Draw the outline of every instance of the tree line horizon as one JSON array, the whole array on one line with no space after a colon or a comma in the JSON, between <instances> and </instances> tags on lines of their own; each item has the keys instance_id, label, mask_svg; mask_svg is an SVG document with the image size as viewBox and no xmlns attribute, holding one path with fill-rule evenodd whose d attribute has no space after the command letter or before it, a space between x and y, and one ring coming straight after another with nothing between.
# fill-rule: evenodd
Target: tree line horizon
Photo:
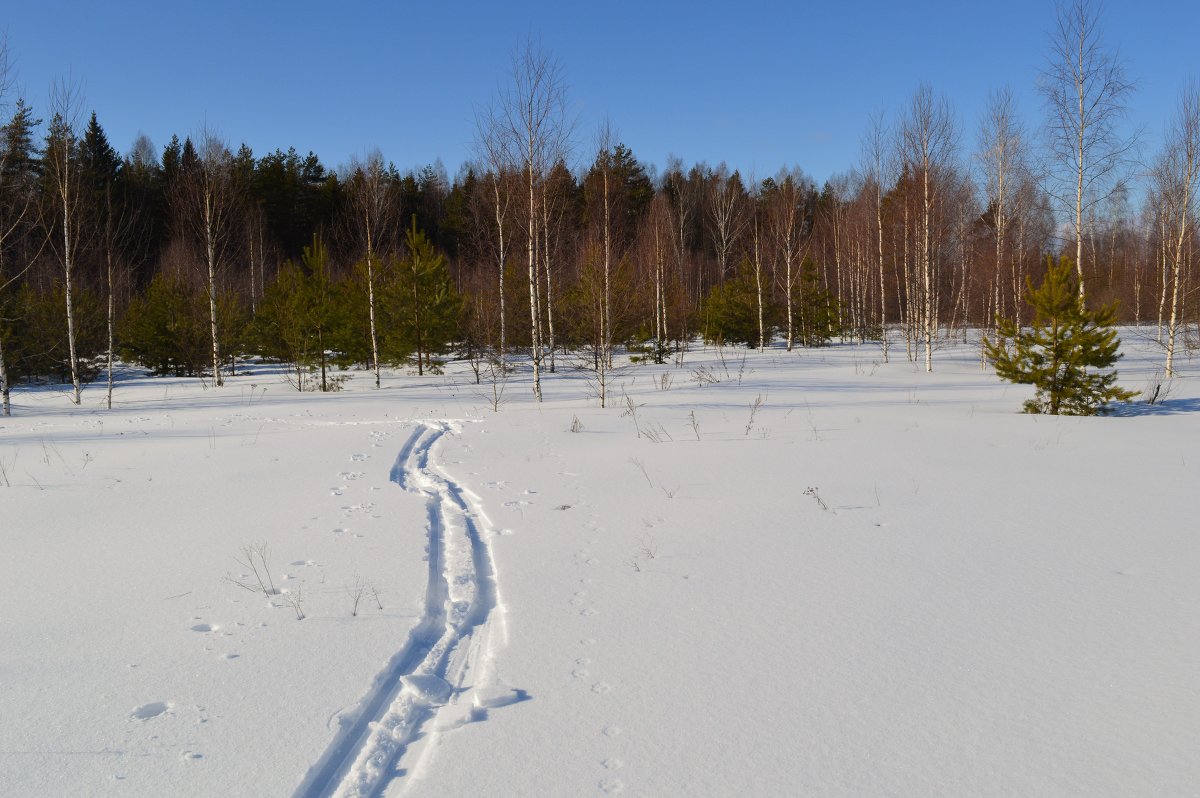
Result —
<instances>
[{"instance_id":1,"label":"tree line horizon","mask_svg":"<svg viewBox=\"0 0 1200 798\"><path fill-rule=\"evenodd\" d=\"M971 136L959 128L949 99L923 83L899 114L869 118L859 163L819 185L794 166L752 184L735 169L670 158L661 172L647 165L605 124L595 136L582 165L572 170L567 157L580 146L559 61L533 42L515 50L508 82L476 117L475 157L450 178L439 162L401 173L376 149L335 171L290 147L257 156L245 143L235 149L210 130L171 140L160 151L142 134L124 156L113 149L94 110L87 116L77 87L58 81L42 118L20 97L0 129L0 390L6 415L12 387L40 381L69 381L76 404L84 383L107 371L111 407L112 363L119 357L161 373L204 375L218 385L238 358L257 355L293 364L297 386L330 389L326 366L361 367L378 377L384 364L436 368L442 354L472 358L476 373L520 350L540 401L542 376L572 352L603 381L616 347L633 346L659 362L694 338L762 348L777 339L787 350L842 340L895 346L930 371L939 339L1029 317L1029 283L1042 277L1046 256L1071 258L1082 304L1116 307L1121 324L1157 324L1168 376L1196 318L1194 194L1200 159L1200 92L1193 81L1181 93L1177 114L1133 201L1135 139L1122 133L1134 89L1119 58L1101 40L1099 9L1088 0L1060 2L1040 90L1047 104L1042 136L1023 128L1011 90L996 90ZM7 50L0 44L0 109L9 98Z\"/></svg>"}]
</instances>

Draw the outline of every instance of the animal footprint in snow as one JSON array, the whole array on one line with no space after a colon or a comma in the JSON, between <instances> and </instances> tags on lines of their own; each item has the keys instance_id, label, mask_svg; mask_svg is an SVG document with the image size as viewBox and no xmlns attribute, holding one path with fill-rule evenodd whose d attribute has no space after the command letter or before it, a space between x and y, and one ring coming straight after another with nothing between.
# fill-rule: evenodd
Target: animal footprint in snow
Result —
<instances>
[{"instance_id":1,"label":"animal footprint in snow","mask_svg":"<svg viewBox=\"0 0 1200 798\"><path fill-rule=\"evenodd\" d=\"M158 717L169 711L174 705L170 702L152 702L137 707L130 713L130 720L136 720L143 721Z\"/></svg>"},{"instance_id":2,"label":"animal footprint in snow","mask_svg":"<svg viewBox=\"0 0 1200 798\"><path fill-rule=\"evenodd\" d=\"M494 481L485 483L485 487L491 488L497 490L504 490L509 483L506 481L500 480L502 481Z\"/></svg>"},{"instance_id":3,"label":"animal footprint in snow","mask_svg":"<svg viewBox=\"0 0 1200 798\"><path fill-rule=\"evenodd\" d=\"M185 750L181 752L181 758L185 760L198 760L204 758L202 753Z\"/></svg>"},{"instance_id":4,"label":"animal footprint in snow","mask_svg":"<svg viewBox=\"0 0 1200 798\"><path fill-rule=\"evenodd\" d=\"M206 623L199 623L191 627L192 631L203 633L210 633L219 631L221 627L218 625Z\"/></svg>"},{"instance_id":5,"label":"animal footprint in snow","mask_svg":"<svg viewBox=\"0 0 1200 798\"><path fill-rule=\"evenodd\" d=\"M360 479L364 476L364 472L353 472L345 471L338 474L339 478L349 481Z\"/></svg>"},{"instance_id":6,"label":"animal footprint in snow","mask_svg":"<svg viewBox=\"0 0 1200 798\"><path fill-rule=\"evenodd\" d=\"M597 611L591 608L585 608L580 610L579 614L584 617L591 617L596 615Z\"/></svg>"},{"instance_id":7,"label":"animal footprint in snow","mask_svg":"<svg viewBox=\"0 0 1200 798\"><path fill-rule=\"evenodd\" d=\"M345 486L330 487L330 495L335 496L341 496L344 492Z\"/></svg>"},{"instance_id":8,"label":"animal footprint in snow","mask_svg":"<svg viewBox=\"0 0 1200 798\"><path fill-rule=\"evenodd\" d=\"M591 689L594 693L602 695L611 691L611 686L603 682L600 682L593 684Z\"/></svg>"},{"instance_id":9,"label":"animal footprint in snow","mask_svg":"<svg viewBox=\"0 0 1200 798\"><path fill-rule=\"evenodd\" d=\"M620 770L623 766L623 762L618 758L609 758L602 761L601 765L606 769L615 771Z\"/></svg>"},{"instance_id":10,"label":"animal footprint in snow","mask_svg":"<svg viewBox=\"0 0 1200 798\"><path fill-rule=\"evenodd\" d=\"M620 736L622 732L621 728L615 725L611 725L605 727L602 731L603 735L610 738L614 738Z\"/></svg>"},{"instance_id":11,"label":"animal footprint in snow","mask_svg":"<svg viewBox=\"0 0 1200 798\"><path fill-rule=\"evenodd\" d=\"M588 677L589 673L586 669L577 668L571 671L571 677L578 679L583 679Z\"/></svg>"},{"instance_id":12,"label":"animal footprint in snow","mask_svg":"<svg viewBox=\"0 0 1200 798\"><path fill-rule=\"evenodd\" d=\"M351 455L350 460L353 462L362 462L368 459L369 455L361 453L356 453Z\"/></svg>"},{"instance_id":13,"label":"animal footprint in snow","mask_svg":"<svg viewBox=\"0 0 1200 798\"><path fill-rule=\"evenodd\" d=\"M508 507L518 507L529 505L532 503L524 500L514 500L512 501L505 502L503 506Z\"/></svg>"},{"instance_id":14,"label":"animal footprint in snow","mask_svg":"<svg viewBox=\"0 0 1200 798\"><path fill-rule=\"evenodd\" d=\"M615 794L623 792L624 788L624 784L618 779L605 779L599 782L599 788L608 794Z\"/></svg>"}]
</instances>

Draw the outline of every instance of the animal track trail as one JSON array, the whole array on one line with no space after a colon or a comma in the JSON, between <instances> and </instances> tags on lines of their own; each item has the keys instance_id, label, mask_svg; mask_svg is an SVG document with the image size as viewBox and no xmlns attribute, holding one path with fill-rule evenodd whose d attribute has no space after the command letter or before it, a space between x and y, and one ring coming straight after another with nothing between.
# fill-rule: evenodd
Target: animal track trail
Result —
<instances>
[{"instance_id":1,"label":"animal track trail","mask_svg":"<svg viewBox=\"0 0 1200 798\"><path fill-rule=\"evenodd\" d=\"M495 569L489 544L491 525L474 495L443 472L432 455L437 444L446 434L455 431L450 421L425 421L413 430L391 470L391 480L405 490L426 497L428 581L418 624L410 631L407 640L372 683L355 709L340 717L334 738L320 759L310 768L294 794L297 798L380 796L393 780L420 771L421 759L433 746L424 746L406 759L411 744L423 736L434 736L487 717L487 711L526 699L525 692L506 688L495 676L494 655L506 637ZM378 446L387 436L373 435Z\"/></svg>"}]
</instances>

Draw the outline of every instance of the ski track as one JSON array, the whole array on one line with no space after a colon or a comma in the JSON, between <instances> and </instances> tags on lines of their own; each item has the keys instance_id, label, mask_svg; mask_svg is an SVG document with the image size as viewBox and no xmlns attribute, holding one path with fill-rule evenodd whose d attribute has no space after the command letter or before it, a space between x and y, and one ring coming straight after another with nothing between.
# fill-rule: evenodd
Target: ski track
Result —
<instances>
[{"instance_id":1,"label":"ski track","mask_svg":"<svg viewBox=\"0 0 1200 798\"><path fill-rule=\"evenodd\" d=\"M401 450L389 478L407 491L425 496L428 521L428 577L421 618L402 647L376 677L355 710L342 716L333 740L319 760L308 770L294 798L381 796L396 777L419 777L422 762L435 746L427 743L401 769L400 760L426 727L431 738L470 722L486 719L488 710L526 699L526 693L500 685L494 671L493 654L504 642L503 609L499 602L496 575L488 541L493 531L475 496L440 471L431 453L437 443L456 428L449 421L426 421L417 426Z\"/></svg>"}]
</instances>

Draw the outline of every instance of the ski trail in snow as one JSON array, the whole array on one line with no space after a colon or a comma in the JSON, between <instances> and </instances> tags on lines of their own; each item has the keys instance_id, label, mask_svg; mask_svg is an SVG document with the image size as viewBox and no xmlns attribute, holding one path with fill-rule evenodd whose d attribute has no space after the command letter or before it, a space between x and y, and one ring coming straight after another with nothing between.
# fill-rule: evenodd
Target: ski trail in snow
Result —
<instances>
[{"instance_id":1,"label":"ski trail in snow","mask_svg":"<svg viewBox=\"0 0 1200 798\"><path fill-rule=\"evenodd\" d=\"M523 691L508 689L498 682L494 672L493 653L504 642L503 610L499 602L495 570L488 541L492 533L476 496L445 475L432 459L432 449L446 433L455 431L451 421L428 421L415 428L392 467L391 480L407 491L425 496L428 519L428 578L421 618L405 642L375 679L353 712L343 716L333 740L294 793L295 798L378 796L399 773L399 760L431 720L429 732L434 735L486 717L487 710L525 699ZM405 762L404 774L418 775L421 761L432 746L423 745L414 762Z\"/></svg>"}]
</instances>

